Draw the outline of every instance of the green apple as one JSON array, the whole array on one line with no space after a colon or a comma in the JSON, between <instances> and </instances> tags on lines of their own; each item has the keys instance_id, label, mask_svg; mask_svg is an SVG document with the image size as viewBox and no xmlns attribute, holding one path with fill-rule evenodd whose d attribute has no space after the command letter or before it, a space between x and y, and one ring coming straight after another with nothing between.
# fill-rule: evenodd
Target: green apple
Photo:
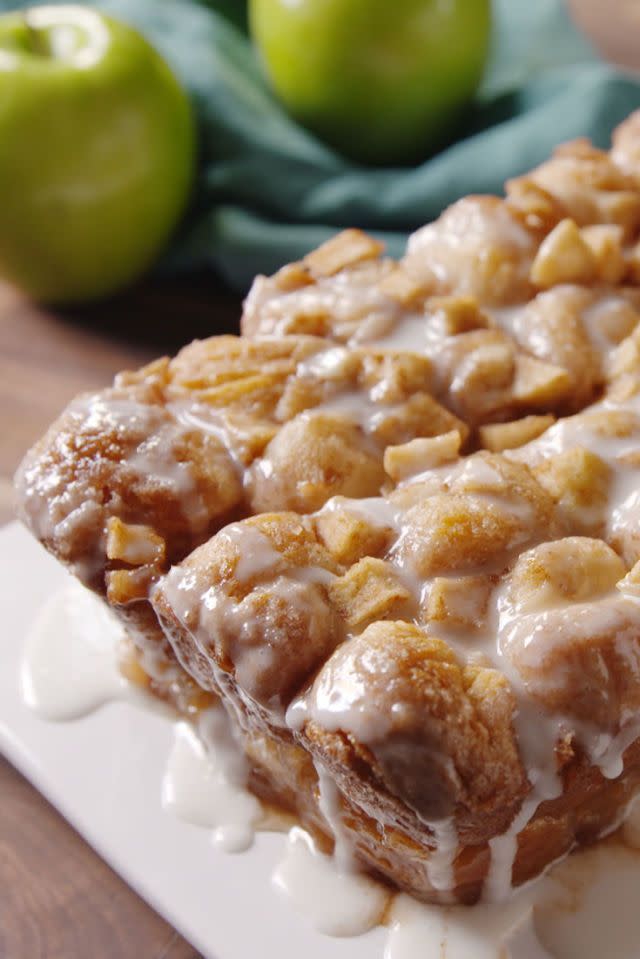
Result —
<instances>
[{"instance_id":1,"label":"green apple","mask_svg":"<svg viewBox=\"0 0 640 959\"><path fill-rule=\"evenodd\" d=\"M91 9L73 5L35 7L0 16L0 275L41 301L65 303L101 297L126 284L148 267L166 242L184 208L192 178L194 162L194 125L188 98L166 63L137 31Z\"/></svg>"},{"instance_id":2,"label":"green apple","mask_svg":"<svg viewBox=\"0 0 640 959\"><path fill-rule=\"evenodd\" d=\"M491 15L491 0L250 0L250 31L262 54L271 83L292 116L344 153L367 162L385 162L412 159L441 143L479 84L488 52Z\"/></svg>"}]
</instances>

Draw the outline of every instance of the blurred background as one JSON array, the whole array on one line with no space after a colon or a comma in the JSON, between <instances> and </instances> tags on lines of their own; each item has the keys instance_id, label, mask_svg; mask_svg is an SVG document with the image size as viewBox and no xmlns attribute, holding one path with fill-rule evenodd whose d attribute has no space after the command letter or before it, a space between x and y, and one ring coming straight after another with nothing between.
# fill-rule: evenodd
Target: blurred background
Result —
<instances>
[{"instance_id":1,"label":"blurred background","mask_svg":"<svg viewBox=\"0 0 640 959\"><path fill-rule=\"evenodd\" d=\"M106 384L118 369L136 366L195 337L237 330L241 299L253 277L299 257L343 226L361 226L383 239L392 255L400 255L408 234L466 192L501 192L502 182L545 160L556 144L581 135L606 148L614 126L640 104L640 4L634 0L407 0L114 0L61 8L0 1L0 522L12 517L11 477L23 453L74 394ZM0 885L0 954L9 957L143 956L182 959L196 954L100 861L30 786L0 759Z\"/></svg>"},{"instance_id":2,"label":"blurred background","mask_svg":"<svg viewBox=\"0 0 640 959\"><path fill-rule=\"evenodd\" d=\"M391 255L401 255L408 234L466 193L501 193L503 182L541 163L558 143L582 135L607 148L612 128L640 104L640 82L634 74L639 16L634 0L568 0L404 0L393 6L379 0L99 0L69 13L16 0L0 0L0 91L11 106L0 114L0 195L0 273L42 303L83 303L120 291L143 274L163 277L212 271L237 293L244 293L256 273L268 273L301 256L343 226L359 226L383 238Z\"/></svg>"}]
</instances>

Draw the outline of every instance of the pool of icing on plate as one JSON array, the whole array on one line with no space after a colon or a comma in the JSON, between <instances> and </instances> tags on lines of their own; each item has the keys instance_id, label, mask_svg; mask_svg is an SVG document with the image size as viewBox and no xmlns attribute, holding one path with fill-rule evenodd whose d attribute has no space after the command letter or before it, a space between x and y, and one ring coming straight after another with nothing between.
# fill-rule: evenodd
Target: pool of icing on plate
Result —
<instances>
[{"instance_id":1,"label":"pool of icing on plate","mask_svg":"<svg viewBox=\"0 0 640 959\"><path fill-rule=\"evenodd\" d=\"M144 694L127 681L118 669L116 647L125 640L125 633L106 606L80 585L73 582L69 587L54 595L38 614L25 643L21 676L23 698L27 704L45 719L63 721L81 718L107 702L119 699L138 699Z\"/></svg>"},{"instance_id":2,"label":"pool of icing on plate","mask_svg":"<svg viewBox=\"0 0 640 959\"><path fill-rule=\"evenodd\" d=\"M553 959L634 959L640 934L640 911L633 907L640 881L640 809L633 811L615 836L578 852L505 902L466 907L425 906L405 895L393 895L382 885L317 850L310 836L297 826L290 829L272 878L275 888L320 931L333 936L356 936L383 922L389 927L383 959L421 959L435 954L445 959ZM75 583L51 598L38 617L26 642L21 681L25 701L45 719L56 721L79 719L110 701L126 699L140 705L156 708L153 700L121 677L116 664L116 650L123 631L97 598ZM250 847L256 829L268 827L259 803L244 787L246 768L220 708L203 713L197 727L177 720L159 800L179 818L207 829L218 846L231 852Z\"/></svg>"},{"instance_id":3,"label":"pool of icing on plate","mask_svg":"<svg viewBox=\"0 0 640 959\"><path fill-rule=\"evenodd\" d=\"M261 818L260 802L246 790L246 768L244 756L230 734L229 726L221 709L210 709L201 715L196 729L186 721L176 723L172 748L168 758L162 786L162 805L182 820L209 829L214 845L228 852L241 852L252 846L255 829Z\"/></svg>"}]
</instances>

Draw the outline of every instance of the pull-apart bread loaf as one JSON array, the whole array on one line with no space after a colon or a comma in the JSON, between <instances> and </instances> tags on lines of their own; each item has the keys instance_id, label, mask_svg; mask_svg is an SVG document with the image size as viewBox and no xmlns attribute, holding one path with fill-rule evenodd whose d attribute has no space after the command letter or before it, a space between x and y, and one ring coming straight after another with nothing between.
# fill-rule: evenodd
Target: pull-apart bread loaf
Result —
<instances>
[{"instance_id":1,"label":"pull-apart bread loaf","mask_svg":"<svg viewBox=\"0 0 640 959\"><path fill-rule=\"evenodd\" d=\"M42 543L126 620L135 651L126 668L186 713L220 696L245 748L254 792L295 812L325 846L426 901L474 901L481 895L499 899L573 847L615 828L640 782L640 118L634 115L617 130L609 154L580 141L568 144L534 172L507 184L506 198L469 197L412 236L402 261L386 259L377 241L350 230L272 277L257 279L245 303L242 337L213 337L136 372L121 374L110 389L76 400L27 456L17 478L23 517Z\"/></svg>"}]
</instances>

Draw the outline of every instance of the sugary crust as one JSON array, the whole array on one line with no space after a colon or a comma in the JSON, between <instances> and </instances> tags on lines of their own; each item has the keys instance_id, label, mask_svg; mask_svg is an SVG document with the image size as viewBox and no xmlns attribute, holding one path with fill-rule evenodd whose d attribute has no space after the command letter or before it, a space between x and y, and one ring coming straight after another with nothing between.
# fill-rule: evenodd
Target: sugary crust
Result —
<instances>
[{"instance_id":1,"label":"sugary crust","mask_svg":"<svg viewBox=\"0 0 640 959\"><path fill-rule=\"evenodd\" d=\"M112 388L76 399L25 458L17 477L23 516L43 542L66 563L73 564L89 584L96 585L103 570L107 518L114 515L126 523L148 524L166 543L166 561L176 561L235 514L276 509L317 510L331 495L375 495L385 480L382 457L386 446L455 429L465 438L469 429L431 397L431 366L426 358L410 354L391 356L373 348L352 351L329 349L324 341L308 337L248 341L225 335L189 345L173 361L160 360L137 372L121 374Z\"/></svg>"},{"instance_id":2,"label":"sugary crust","mask_svg":"<svg viewBox=\"0 0 640 959\"><path fill-rule=\"evenodd\" d=\"M526 777L519 760L511 723L515 704L507 680L496 670L461 664L447 643L406 622L377 621L335 651L315 680L310 697L323 700L340 690L346 676L357 676L359 689L353 704L363 722L374 726L364 745L353 733L329 730L321 721L311 720L304 725L303 742L331 768L336 768L336 749L341 751L340 762L353 771L368 767L368 779L389 807L391 819L413 821L413 838L418 838L421 821L439 821L456 809L461 839L480 841L493 835L496 819L503 815L506 827L515 804L527 791ZM478 823L483 820L491 824L489 834L482 835Z\"/></svg>"},{"instance_id":3,"label":"sugary crust","mask_svg":"<svg viewBox=\"0 0 640 959\"><path fill-rule=\"evenodd\" d=\"M253 341L226 335L190 344L172 360L161 359L138 371L119 374L112 388L76 399L27 455L17 475L21 516L46 547L113 606L129 626L146 668L153 660L154 680L159 689L165 676L170 684L169 697L175 701L174 684L184 680L186 690L178 695L178 705L198 697L188 677L176 672L174 658L146 599L158 576L233 518L271 509L294 509L305 513L320 508L332 495L375 496L388 479L383 465L386 446L457 429L462 440L469 432L465 424L431 397L432 368L427 358L407 353L392 357L377 349L339 350L314 337L265 338ZM109 523L123 523L128 538L136 537L137 552L123 556L108 555ZM140 543L153 546L148 557Z\"/></svg>"},{"instance_id":4,"label":"sugary crust","mask_svg":"<svg viewBox=\"0 0 640 959\"><path fill-rule=\"evenodd\" d=\"M343 634L339 617L328 601L321 579L287 583L284 576L292 567L309 568L331 574L338 568L332 558L315 536L310 522L293 513L259 516L220 532L213 552L206 543L187 558L180 572L187 575L188 593L205 591L208 583L217 582L225 583L215 604L190 608L183 623L158 593L154 600L155 608L173 638L187 625L190 635L202 637L203 643L198 647L197 680L204 688L220 693L232 684L265 720L266 727L276 728L282 724L286 707L295 693L326 659ZM245 564L235 532L241 528L246 545L253 544L248 579L244 579L243 568ZM262 562L267 563L271 578L263 590L260 580ZM189 666L191 657L188 644L182 643L177 653ZM286 583L286 591L279 592L278 583ZM265 646L265 627L270 635Z\"/></svg>"},{"instance_id":5,"label":"sugary crust","mask_svg":"<svg viewBox=\"0 0 640 959\"><path fill-rule=\"evenodd\" d=\"M332 836L319 811L315 765L331 777L339 791L340 817L359 856L371 869L424 899L475 898L489 869L488 843L508 829L522 803L531 797L530 757L523 748L516 716L527 706L526 723L553 723L547 732L550 769L564 783L559 796L536 803L522 829L513 867L514 882L528 878L584 837L608 827L617 817L619 796L628 798L639 773L628 753L613 786L589 751L591 729L615 739L637 707L640 685L635 664L640 654L640 615L630 595L636 580L618 554L601 540L572 535L568 512L538 484L531 467L497 454L481 454L401 488L375 506L342 499L306 521L292 514L273 514L233 524L204 545L159 583L152 600L185 665L205 688L222 695L248 741L281 742L275 759L264 746L258 758L249 750L264 795L266 779L276 793L287 755L295 756L305 790L297 802L304 820ZM451 888L433 887L427 867L437 824L446 818L454 822L458 846ZM423 870L409 869L400 852L416 845ZM343 521L355 516L349 561L345 562ZM577 629L584 610L589 619L588 630ZM535 834L544 836L544 853L532 841ZM524 452L535 462L538 452L534 444ZM353 539L368 545L361 559ZM440 528L429 511L433 506L442 518ZM300 749L314 760L305 766Z\"/></svg>"},{"instance_id":6,"label":"sugary crust","mask_svg":"<svg viewBox=\"0 0 640 959\"><path fill-rule=\"evenodd\" d=\"M118 379L111 390L75 402L27 457L19 474L23 516L44 544L123 615L138 646L142 672L183 711L194 710L220 695L244 739L254 790L294 811L326 844L348 840L360 862L395 885L429 901L471 900L533 877L566 850L611 828L638 787L640 764L640 497L640 214L639 121L635 114L616 133L610 154L579 140L560 148L546 164L506 185L506 197L467 197L413 235L400 262L384 258L380 243L358 230L345 231L301 261L256 281L245 303L242 337L215 337Z\"/></svg>"}]
</instances>

